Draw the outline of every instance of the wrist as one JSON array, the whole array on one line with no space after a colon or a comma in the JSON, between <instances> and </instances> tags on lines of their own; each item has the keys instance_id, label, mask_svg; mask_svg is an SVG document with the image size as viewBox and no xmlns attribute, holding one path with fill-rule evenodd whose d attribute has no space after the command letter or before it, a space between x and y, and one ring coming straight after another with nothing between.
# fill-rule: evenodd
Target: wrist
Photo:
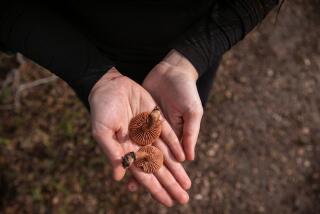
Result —
<instances>
[{"instance_id":1,"label":"wrist","mask_svg":"<svg viewBox=\"0 0 320 214\"><path fill-rule=\"evenodd\" d=\"M166 55L166 56L162 61L162 63L166 64L169 66L177 68L182 71L191 76L192 79L196 81L197 80L199 76L197 71L190 61L180 53L177 51L173 49Z\"/></svg>"},{"instance_id":2,"label":"wrist","mask_svg":"<svg viewBox=\"0 0 320 214\"><path fill-rule=\"evenodd\" d=\"M114 67L113 67L107 71L97 82L94 86L93 88L95 88L97 84L98 85L105 82L105 81L109 81L119 77L123 77L123 75Z\"/></svg>"},{"instance_id":3,"label":"wrist","mask_svg":"<svg viewBox=\"0 0 320 214\"><path fill-rule=\"evenodd\" d=\"M94 95L96 91L98 91L101 87L106 85L109 82L116 79L120 77L125 77L114 67L113 67L107 71L95 84L92 88L89 94L89 95L88 99L90 103L90 101Z\"/></svg>"}]
</instances>

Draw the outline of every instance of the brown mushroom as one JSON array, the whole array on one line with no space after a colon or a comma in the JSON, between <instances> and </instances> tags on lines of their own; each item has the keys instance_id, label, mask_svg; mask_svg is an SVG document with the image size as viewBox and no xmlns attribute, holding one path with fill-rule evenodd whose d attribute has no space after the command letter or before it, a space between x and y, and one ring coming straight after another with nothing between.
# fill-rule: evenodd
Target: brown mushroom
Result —
<instances>
[{"instance_id":1,"label":"brown mushroom","mask_svg":"<svg viewBox=\"0 0 320 214\"><path fill-rule=\"evenodd\" d=\"M132 163L146 173L153 173L159 170L160 168L163 164L163 155L161 151L156 147L152 146L144 146L139 149L136 153L132 152L127 153L122 159L122 164L124 168L129 167Z\"/></svg>"},{"instance_id":2,"label":"brown mushroom","mask_svg":"<svg viewBox=\"0 0 320 214\"><path fill-rule=\"evenodd\" d=\"M158 107L155 107L155 108L151 113L145 112L139 114L133 118L131 120L129 124L129 136L132 141L137 144L141 146L145 146L154 143L157 138L159 138L161 131L160 111Z\"/></svg>"}]
</instances>

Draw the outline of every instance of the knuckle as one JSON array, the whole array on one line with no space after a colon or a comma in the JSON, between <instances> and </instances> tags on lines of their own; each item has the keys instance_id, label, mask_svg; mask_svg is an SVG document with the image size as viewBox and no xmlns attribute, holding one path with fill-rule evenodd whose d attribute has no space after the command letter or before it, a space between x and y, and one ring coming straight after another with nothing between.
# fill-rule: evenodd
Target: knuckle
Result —
<instances>
[{"instance_id":1,"label":"knuckle","mask_svg":"<svg viewBox=\"0 0 320 214\"><path fill-rule=\"evenodd\" d=\"M181 163L178 162L174 160L170 162L170 170L177 173L177 174L181 173Z\"/></svg>"},{"instance_id":2,"label":"knuckle","mask_svg":"<svg viewBox=\"0 0 320 214\"><path fill-rule=\"evenodd\" d=\"M193 132L194 134L193 130L186 129L186 131L185 129L183 135L185 140L185 137L187 139L193 136Z\"/></svg>"},{"instance_id":3,"label":"knuckle","mask_svg":"<svg viewBox=\"0 0 320 214\"><path fill-rule=\"evenodd\" d=\"M195 111L195 114L199 116L203 116L204 111L202 105L200 105L200 107L199 105Z\"/></svg>"},{"instance_id":4,"label":"knuckle","mask_svg":"<svg viewBox=\"0 0 320 214\"><path fill-rule=\"evenodd\" d=\"M188 110L189 115L193 116L202 117L204 112L204 110L201 104L197 104L199 105L196 105L191 108L189 108L189 112Z\"/></svg>"},{"instance_id":5,"label":"knuckle","mask_svg":"<svg viewBox=\"0 0 320 214\"><path fill-rule=\"evenodd\" d=\"M163 187L159 185L155 185L155 184L150 188L150 192L154 195L158 195L162 194L163 190Z\"/></svg>"},{"instance_id":6,"label":"knuckle","mask_svg":"<svg viewBox=\"0 0 320 214\"><path fill-rule=\"evenodd\" d=\"M171 189L175 189L178 185L177 186L177 182L175 182L175 181L170 179L167 184L166 186Z\"/></svg>"},{"instance_id":7,"label":"knuckle","mask_svg":"<svg viewBox=\"0 0 320 214\"><path fill-rule=\"evenodd\" d=\"M153 183L154 183L153 175L146 174L148 175L143 175L141 178L142 183L144 184L146 188L150 188L151 186L150 184L153 184L153 185L152 187L156 188L156 184L155 186Z\"/></svg>"}]
</instances>

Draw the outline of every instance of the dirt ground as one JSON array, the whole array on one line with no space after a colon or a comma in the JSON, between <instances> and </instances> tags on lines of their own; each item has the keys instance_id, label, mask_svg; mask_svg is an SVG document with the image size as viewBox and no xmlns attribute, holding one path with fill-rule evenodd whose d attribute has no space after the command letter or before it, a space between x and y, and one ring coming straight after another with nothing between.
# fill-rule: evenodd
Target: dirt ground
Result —
<instances>
[{"instance_id":1,"label":"dirt ground","mask_svg":"<svg viewBox=\"0 0 320 214\"><path fill-rule=\"evenodd\" d=\"M197 160L185 165L194 183L190 191L190 202L183 206L178 205L170 209L164 207L153 201L149 194L142 190L137 193L128 193L124 187L124 182L116 183L111 179L109 164L91 137L88 113L65 83L50 77L50 73L28 62L20 72L12 70L16 63L2 57L0 66L0 213L176 213L282 213L320 213L320 95L318 91L320 87L320 0L289 0L284 3L275 25L275 12L269 15L267 19L243 41L226 54L219 69L204 117L197 148ZM28 83L48 76L44 84L32 87Z\"/></svg>"}]
</instances>

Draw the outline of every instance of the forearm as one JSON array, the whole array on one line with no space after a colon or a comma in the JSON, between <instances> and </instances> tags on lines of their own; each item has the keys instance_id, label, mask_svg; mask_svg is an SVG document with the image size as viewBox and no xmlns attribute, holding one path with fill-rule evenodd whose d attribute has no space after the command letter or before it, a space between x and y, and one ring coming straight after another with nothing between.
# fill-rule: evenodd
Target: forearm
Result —
<instances>
[{"instance_id":1,"label":"forearm","mask_svg":"<svg viewBox=\"0 0 320 214\"><path fill-rule=\"evenodd\" d=\"M213 61L218 57L219 57L239 41L257 25L278 2L278 0L227 0L225 1L218 1L217 5L212 5L209 14L203 18L186 32L185 34L174 43L173 48L183 54L194 66L200 75L207 71Z\"/></svg>"},{"instance_id":2,"label":"forearm","mask_svg":"<svg viewBox=\"0 0 320 214\"><path fill-rule=\"evenodd\" d=\"M88 106L88 96L90 91L93 86L113 65L111 61L105 56L89 41L70 24L57 14L43 6L36 6L22 3L11 7L9 6L1 17L0 22L0 42L6 51L16 52L20 52L33 60L42 66L48 69L66 81L76 92L84 103Z\"/></svg>"}]
</instances>

